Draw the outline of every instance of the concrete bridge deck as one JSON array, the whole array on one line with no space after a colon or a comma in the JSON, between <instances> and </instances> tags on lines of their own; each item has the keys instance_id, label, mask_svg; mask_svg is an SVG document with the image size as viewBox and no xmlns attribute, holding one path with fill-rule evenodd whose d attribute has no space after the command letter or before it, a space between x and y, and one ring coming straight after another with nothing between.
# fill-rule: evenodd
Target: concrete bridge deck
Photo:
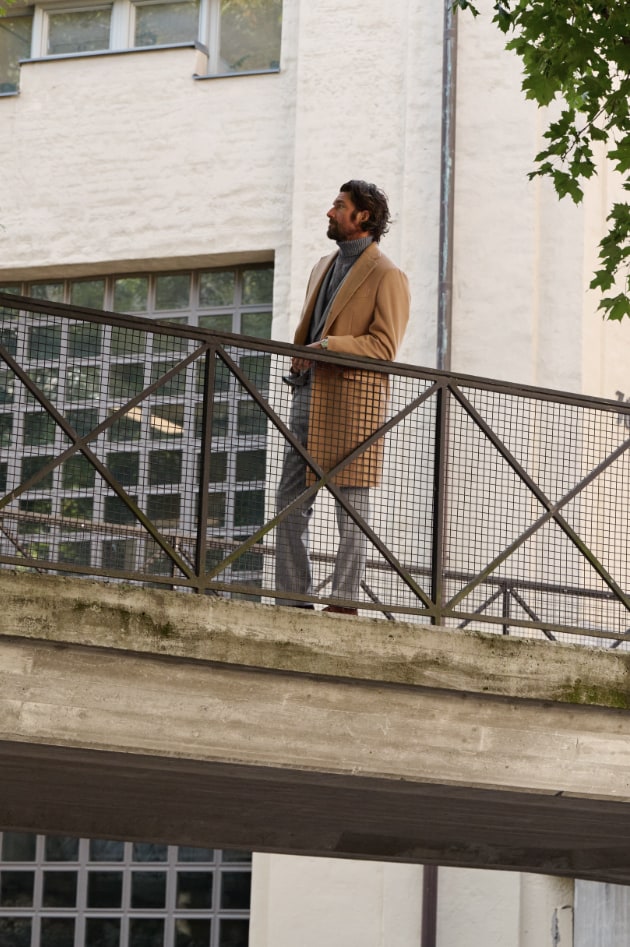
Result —
<instances>
[{"instance_id":1,"label":"concrete bridge deck","mask_svg":"<svg viewBox=\"0 0 630 947\"><path fill-rule=\"evenodd\" d=\"M50 576L1 572L0 587L0 828L333 856L519 870L630 883L630 656L620 652L350 618Z\"/></svg>"}]
</instances>

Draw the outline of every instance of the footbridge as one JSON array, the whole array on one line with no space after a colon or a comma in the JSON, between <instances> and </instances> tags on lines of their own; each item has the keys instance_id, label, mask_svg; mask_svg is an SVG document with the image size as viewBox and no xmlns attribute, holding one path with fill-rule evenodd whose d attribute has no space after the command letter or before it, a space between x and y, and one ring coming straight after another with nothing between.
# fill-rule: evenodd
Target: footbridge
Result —
<instances>
[{"instance_id":1,"label":"footbridge","mask_svg":"<svg viewBox=\"0 0 630 947\"><path fill-rule=\"evenodd\" d=\"M7 571L0 573L0 806L4 828L57 834L151 840L264 851L508 869L630 883L627 855L630 838L630 686L628 653L465 631L456 631L196 596L174 591Z\"/></svg>"}]
</instances>

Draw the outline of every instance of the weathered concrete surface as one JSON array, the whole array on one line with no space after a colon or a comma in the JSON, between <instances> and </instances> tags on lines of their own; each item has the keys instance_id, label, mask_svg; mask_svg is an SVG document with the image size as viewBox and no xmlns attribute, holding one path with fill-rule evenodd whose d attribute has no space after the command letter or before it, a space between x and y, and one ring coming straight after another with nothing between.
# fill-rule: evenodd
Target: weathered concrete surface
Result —
<instances>
[{"instance_id":1,"label":"weathered concrete surface","mask_svg":"<svg viewBox=\"0 0 630 947\"><path fill-rule=\"evenodd\" d=\"M630 690L627 655L568 646L330 616L101 583L2 573L0 577L0 820L5 828L184 842L230 847L538 871L630 883Z\"/></svg>"}]
</instances>

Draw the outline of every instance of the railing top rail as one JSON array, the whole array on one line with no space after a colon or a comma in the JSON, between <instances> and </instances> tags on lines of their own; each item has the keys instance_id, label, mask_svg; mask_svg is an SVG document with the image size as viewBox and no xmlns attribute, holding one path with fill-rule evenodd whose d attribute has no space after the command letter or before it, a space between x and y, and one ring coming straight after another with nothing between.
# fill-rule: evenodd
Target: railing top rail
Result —
<instances>
[{"instance_id":1,"label":"railing top rail","mask_svg":"<svg viewBox=\"0 0 630 947\"><path fill-rule=\"evenodd\" d=\"M615 413L619 415L630 415L630 404L618 400L547 388L456 372L449 372L407 363L386 361L323 351L316 351L277 340L266 340L239 334L220 332L200 327L185 325L138 316L93 309L0 292L0 308L15 309L63 318L77 319L157 334L176 336L212 345L228 345L287 356L289 358L297 353L305 353L314 361L343 365L344 367L375 371L402 376L419 378L446 386L482 389L515 397L554 402Z\"/></svg>"}]
</instances>

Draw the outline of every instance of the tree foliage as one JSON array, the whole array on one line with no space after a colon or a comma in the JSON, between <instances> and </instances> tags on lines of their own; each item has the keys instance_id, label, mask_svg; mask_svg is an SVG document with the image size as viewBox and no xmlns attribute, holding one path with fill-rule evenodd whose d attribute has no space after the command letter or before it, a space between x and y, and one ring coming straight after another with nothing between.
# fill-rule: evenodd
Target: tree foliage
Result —
<instances>
[{"instance_id":1,"label":"tree foliage","mask_svg":"<svg viewBox=\"0 0 630 947\"><path fill-rule=\"evenodd\" d=\"M524 74L522 88L527 98L544 107L557 100L560 107L559 116L551 120L545 133L546 145L535 157L535 169L528 176L545 176L551 179L559 198L569 195L576 204L583 199L583 182L596 173L595 150L603 146L609 159L622 178L623 189L630 193L630 75L630 4L625 0L496 0L493 21L509 38L505 49L513 50L522 60ZM628 202L614 203L608 217L609 231L599 244L599 264L590 285L603 293L599 306L605 318L617 320L630 315L630 207ZM479 12L470 0L454 0L454 8L469 9L476 17Z\"/></svg>"}]
</instances>

